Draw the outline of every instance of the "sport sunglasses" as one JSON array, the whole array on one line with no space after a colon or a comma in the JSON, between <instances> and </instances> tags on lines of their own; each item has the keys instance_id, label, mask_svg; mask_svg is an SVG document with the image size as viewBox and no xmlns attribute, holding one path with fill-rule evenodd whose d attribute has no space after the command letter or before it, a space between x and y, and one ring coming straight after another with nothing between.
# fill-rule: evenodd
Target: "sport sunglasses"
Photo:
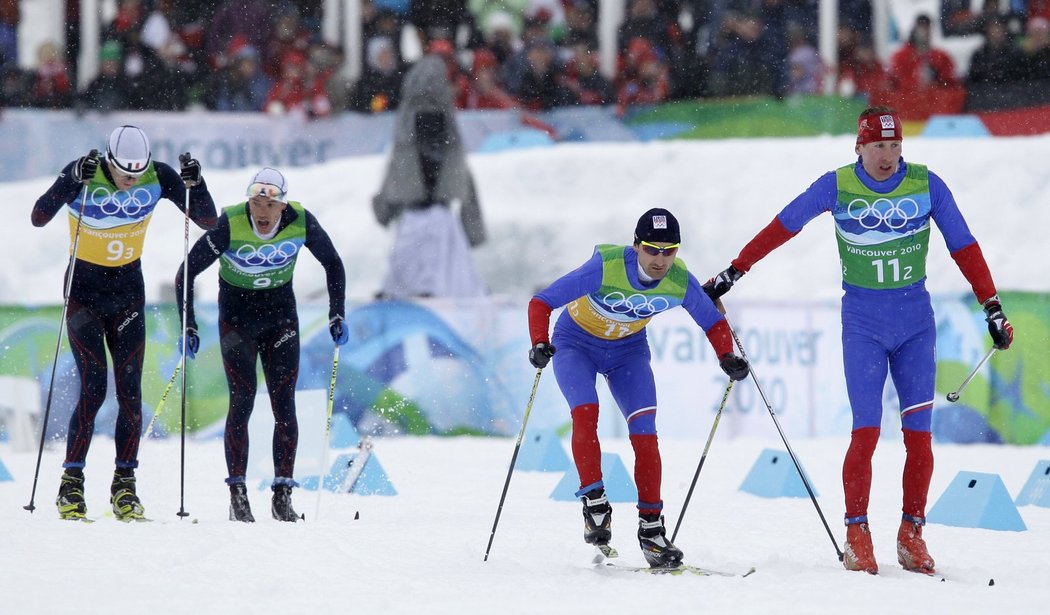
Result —
<instances>
[{"instance_id":1,"label":"sport sunglasses","mask_svg":"<svg viewBox=\"0 0 1050 615\"><path fill-rule=\"evenodd\" d=\"M263 196L267 198L284 202L285 194L278 186L272 184L256 182L250 185L247 190L247 197L252 198L259 196Z\"/></svg>"},{"instance_id":2,"label":"sport sunglasses","mask_svg":"<svg viewBox=\"0 0 1050 615\"><path fill-rule=\"evenodd\" d=\"M676 243L668 246L662 247L645 241L641 241L640 244L642 248L648 255L655 256L663 254L669 256L674 256L680 247L680 243Z\"/></svg>"}]
</instances>

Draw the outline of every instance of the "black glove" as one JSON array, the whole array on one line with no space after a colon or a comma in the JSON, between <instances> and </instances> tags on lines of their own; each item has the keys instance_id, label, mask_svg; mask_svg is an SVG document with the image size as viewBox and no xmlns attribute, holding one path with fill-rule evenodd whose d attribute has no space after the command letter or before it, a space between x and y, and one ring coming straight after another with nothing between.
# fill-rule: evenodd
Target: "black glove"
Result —
<instances>
[{"instance_id":1,"label":"black glove","mask_svg":"<svg viewBox=\"0 0 1050 615\"><path fill-rule=\"evenodd\" d=\"M196 353L199 349L200 341L197 331L195 327L187 327L186 334L186 345L187 349L186 356L189 359L193 359ZM181 335L179 336L178 343L179 353L183 352Z\"/></svg>"},{"instance_id":2,"label":"black glove","mask_svg":"<svg viewBox=\"0 0 1050 615\"><path fill-rule=\"evenodd\" d=\"M1005 350L1009 348L1013 340L1013 328L1007 319L1001 307L998 296L995 295L984 302L983 307L988 325L989 333L993 341L993 345L998 349Z\"/></svg>"},{"instance_id":3,"label":"black glove","mask_svg":"<svg viewBox=\"0 0 1050 615\"><path fill-rule=\"evenodd\" d=\"M741 278L744 274L730 265L728 268L703 284L702 287L705 292L713 301L724 295L731 289L735 282Z\"/></svg>"},{"instance_id":4,"label":"black glove","mask_svg":"<svg viewBox=\"0 0 1050 615\"><path fill-rule=\"evenodd\" d=\"M99 151L93 149L89 154L78 159L73 168L73 179L79 183L85 183L90 181L95 175L99 166Z\"/></svg>"},{"instance_id":5,"label":"black glove","mask_svg":"<svg viewBox=\"0 0 1050 615\"><path fill-rule=\"evenodd\" d=\"M344 323L344 318L338 314L329 321L329 327L331 336L336 345L344 345L348 342L349 336L348 330Z\"/></svg>"},{"instance_id":6,"label":"black glove","mask_svg":"<svg viewBox=\"0 0 1050 615\"><path fill-rule=\"evenodd\" d=\"M201 169L199 161L194 158L187 152L179 156L181 168L180 175L187 187L192 187L200 183L201 179Z\"/></svg>"},{"instance_id":7,"label":"black glove","mask_svg":"<svg viewBox=\"0 0 1050 615\"><path fill-rule=\"evenodd\" d=\"M548 343L543 342L539 342L532 347L529 352L529 360L532 365L538 369L541 369L547 366L551 358L555 353L556 349Z\"/></svg>"},{"instance_id":8,"label":"black glove","mask_svg":"<svg viewBox=\"0 0 1050 615\"><path fill-rule=\"evenodd\" d=\"M739 381L745 379L749 373L750 369L747 360L732 353L726 353L720 357L719 361L721 369L734 381Z\"/></svg>"}]
</instances>

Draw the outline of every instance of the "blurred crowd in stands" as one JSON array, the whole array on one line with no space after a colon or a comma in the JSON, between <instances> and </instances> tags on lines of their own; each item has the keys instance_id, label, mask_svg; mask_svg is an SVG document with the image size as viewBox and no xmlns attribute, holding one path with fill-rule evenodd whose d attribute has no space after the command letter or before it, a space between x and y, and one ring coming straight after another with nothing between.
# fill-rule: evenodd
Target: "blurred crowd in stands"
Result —
<instances>
[{"instance_id":1,"label":"blurred crowd in stands","mask_svg":"<svg viewBox=\"0 0 1050 615\"><path fill-rule=\"evenodd\" d=\"M8 107L71 108L96 111L209 109L219 111L253 111L321 117L344 111L375 113L396 109L408 61L402 51L404 28L410 25L421 50L443 56L458 108L543 110L570 105L614 105L622 112L631 106L702 97L765 95L781 98L822 92L827 79L837 93L888 102L903 97L945 101L957 111L1050 103L1050 0L986 0L978 11L971 0L942 0L940 15L920 15L913 24L897 24L907 41L883 64L873 46L871 0L839 0L838 65L829 71L817 50L819 0L624 0L624 19L617 29L615 70L603 75L599 63L598 0L362 0L361 76L352 82L346 78L344 50L322 41L322 0L118 0L116 17L102 28L98 74L83 88L76 88L80 39L79 1L66 0L66 43L47 42L38 47L33 69L20 70L17 53L18 0L0 0L0 66L3 72L2 105ZM963 72L949 54L933 45L932 28L938 24L945 36L984 37Z\"/></svg>"}]
</instances>

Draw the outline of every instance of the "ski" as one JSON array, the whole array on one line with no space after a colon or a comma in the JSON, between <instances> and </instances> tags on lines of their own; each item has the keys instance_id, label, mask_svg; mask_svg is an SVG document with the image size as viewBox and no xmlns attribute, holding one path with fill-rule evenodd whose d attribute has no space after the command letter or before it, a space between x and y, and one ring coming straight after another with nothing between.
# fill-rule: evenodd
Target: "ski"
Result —
<instances>
[{"instance_id":1,"label":"ski","mask_svg":"<svg viewBox=\"0 0 1050 615\"><path fill-rule=\"evenodd\" d=\"M595 555L592 561L593 564L599 564L608 559L618 558L619 556L617 550L608 544L602 545L595 545L596 549Z\"/></svg>"},{"instance_id":2,"label":"ski","mask_svg":"<svg viewBox=\"0 0 1050 615\"><path fill-rule=\"evenodd\" d=\"M65 516L60 518L61 520L66 521L77 521L85 523L95 523L96 519L85 516Z\"/></svg>"},{"instance_id":3,"label":"ski","mask_svg":"<svg viewBox=\"0 0 1050 615\"><path fill-rule=\"evenodd\" d=\"M747 577L756 572L756 568L752 567L742 573L737 573L705 568L684 564L674 567L656 567L628 565L610 561L599 562L601 569L657 575L664 575L679 576L687 574L702 576Z\"/></svg>"},{"instance_id":4,"label":"ski","mask_svg":"<svg viewBox=\"0 0 1050 615\"><path fill-rule=\"evenodd\" d=\"M112 511L108 511L104 514L107 518L111 518L124 523L143 522L153 522L154 519L143 516L126 515L118 518Z\"/></svg>"},{"instance_id":5,"label":"ski","mask_svg":"<svg viewBox=\"0 0 1050 615\"><path fill-rule=\"evenodd\" d=\"M154 520L150 518L142 517L123 517L116 520L125 523L136 523L153 522Z\"/></svg>"},{"instance_id":6,"label":"ski","mask_svg":"<svg viewBox=\"0 0 1050 615\"><path fill-rule=\"evenodd\" d=\"M913 570L903 569L907 572L934 579L939 580L939 582L946 582L946 577L940 573L936 571L932 572L928 572L920 570Z\"/></svg>"},{"instance_id":7,"label":"ski","mask_svg":"<svg viewBox=\"0 0 1050 615\"><path fill-rule=\"evenodd\" d=\"M736 573L710 569L685 564L681 564L675 567L661 567L639 566L619 563L617 560L619 556L618 551L608 543L603 545L595 545L595 554L591 561L597 569L602 569L658 575L668 574L674 576L689 574L704 576L746 577L756 572L756 567L751 567L743 573Z\"/></svg>"},{"instance_id":8,"label":"ski","mask_svg":"<svg viewBox=\"0 0 1050 615\"><path fill-rule=\"evenodd\" d=\"M932 572L928 572L912 570L904 570L915 575L929 578L941 583L956 583L971 584L980 586L985 585L990 587L996 585L994 577L989 577L986 583L980 575L970 575L964 579L961 577L950 574L946 574L938 570ZM974 579L973 576L978 576L978 579ZM903 575L907 577L912 575Z\"/></svg>"}]
</instances>

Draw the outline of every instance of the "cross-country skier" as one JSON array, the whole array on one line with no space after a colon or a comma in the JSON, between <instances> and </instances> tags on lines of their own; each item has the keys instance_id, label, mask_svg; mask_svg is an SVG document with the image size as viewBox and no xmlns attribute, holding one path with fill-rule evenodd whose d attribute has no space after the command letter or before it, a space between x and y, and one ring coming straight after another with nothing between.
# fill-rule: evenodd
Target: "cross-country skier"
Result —
<instances>
[{"instance_id":1,"label":"cross-country skier","mask_svg":"<svg viewBox=\"0 0 1050 615\"><path fill-rule=\"evenodd\" d=\"M253 409L257 388L256 365L260 358L275 420L272 446L275 475L272 485L272 517L281 521L295 522L299 517L292 507L293 474L297 448L298 429L294 396L300 362L299 323L292 279L298 255L305 246L325 268L329 301L329 330L335 344L346 344L349 334L344 324L345 280L344 265L330 239L315 217L298 203L287 199L288 185L280 171L267 167L255 174L247 189L248 200L223 209L217 227L203 236L190 251L187 320L187 358L192 358L200 347L193 307L193 279L219 259L219 334L222 357L229 388L229 410L225 428L225 452L231 496L230 520L254 523L245 483L248 455L248 422ZM182 302L183 275L181 266L176 278L176 301Z\"/></svg>"},{"instance_id":2,"label":"cross-country skier","mask_svg":"<svg viewBox=\"0 0 1050 615\"><path fill-rule=\"evenodd\" d=\"M65 204L67 208L70 233L77 246L65 322L80 381L80 395L69 424L63 474L56 503L62 519L84 519L86 512L83 471L97 413L105 399L107 386L106 349L112 358L118 413L115 430L116 468L111 488L111 503L117 519L141 519L145 510L136 493L135 471L141 432L141 382L145 336L144 284L140 260L148 224L161 197L170 200L183 211L189 186L189 217L204 230L214 227L217 214L197 161L187 156L179 171L152 158L148 138L140 128L122 125L111 132L103 163L95 151L68 164L47 192L36 201L31 220L37 228L48 223Z\"/></svg>"},{"instance_id":3,"label":"cross-country skier","mask_svg":"<svg viewBox=\"0 0 1050 615\"><path fill-rule=\"evenodd\" d=\"M871 460L880 434L883 390L888 372L898 393L906 456L903 478L903 514L897 537L898 562L907 570L932 573L936 567L923 538L926 505L933 466L931 423L935 384L935 318L925 283L931 219L936 222L951 254L983 308L994 346L1006 350L1013 340L1013 328L1004 315L989 268L952 195L942 179L922 165L905 162L902 156L902 127L900 117L889 107L872 107L858 117L857 161L822 176L791 202L743 248L731 266L704 285L713 297L720 297L760 260L801 231L804 225L822 213L832 211L841 262L844 292L841 311L844 372L853 418L853 431L842 469L845 503L846 541L844 567L877 574L867 515L872 471Z\"/></svg>"},{"instance_id":4,"label":"cross-country skier","mask_svg":"<svg viewBox=\"0 0 1050 615\"><path fill-rule=\"evenodd\" d=\"M570 408L572 420L572 450L581 486L576 495L583 502L584 540L590 544L605 545L611 540L611 508L604 490L597 428L599 411L595 377L602 373L627 423L635 458L634 476L638 488L639 542L645 558L652 567L678 566L684 554L665 537L661 483L662 468L656 429L657 399L645 327L654 315L682 305L706 334L724 371L734 380L744 379L750 370L746 361L733 353L731 334L727 322L680 259L675 258L681 240L678 220L666 209L653 208L641 216L636 226L633 245L598 245L588 261L532 297L528 310L532 347L528 357L534 367L543 369L554 356L554 374ZM553 339L548 337L551 310L567 305L554 327Z\"/></svg>"}]
</instances>

